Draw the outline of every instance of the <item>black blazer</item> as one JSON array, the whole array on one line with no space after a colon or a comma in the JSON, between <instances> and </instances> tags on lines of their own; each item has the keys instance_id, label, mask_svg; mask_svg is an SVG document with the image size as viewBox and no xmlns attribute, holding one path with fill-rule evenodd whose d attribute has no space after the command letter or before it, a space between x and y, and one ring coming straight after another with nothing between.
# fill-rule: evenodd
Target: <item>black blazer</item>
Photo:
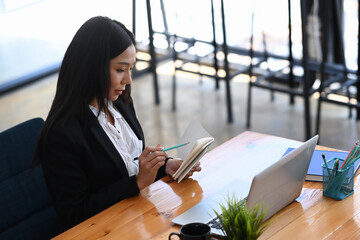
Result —
<instances>
[{"instance_id":1,"label":"black blazer","mask_svg":"<svg viewBox=\"0 0 360 240\"><path fill-rule=\"evenodd\" d=\"M136 176L129 177L126 167L120 155L90 109L87 109L84 115L66 122L65 126L56 126L50 131L46 149L41 158L44 174L50 194L58 216L58 226L56 234L60 233L109 207L123 199L131 197L138 194L139 190L136 181ZM131 103L128 105L117 105L116 107L127 121L130 126L138 138L144 142L144 137L142 129L137 119L133 105ZM156 180L165 176L165 164L158 172Z\"/></svg>"}]
</instances>

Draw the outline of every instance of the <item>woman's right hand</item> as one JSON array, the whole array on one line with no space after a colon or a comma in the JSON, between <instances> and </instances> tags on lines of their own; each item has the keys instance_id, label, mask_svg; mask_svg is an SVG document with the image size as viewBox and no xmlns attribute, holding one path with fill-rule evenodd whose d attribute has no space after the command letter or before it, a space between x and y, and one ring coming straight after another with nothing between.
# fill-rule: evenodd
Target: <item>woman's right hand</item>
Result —
<instances>
[{"instance_id":1,"label":"woman's right hand","mask_svg":"<svg viewBox=\"0 0 360 240\"><path fill-rule=\"evenodd\" d=\"M146 147L142 153L139 157L139 172L137 176L137 183L139 190L141 190L146 187L153 183L156 177L159 168L165 164L165 161L168 156L165 152L162 151L163 147L162 148L159 144L155 147Z\"/></svg>"}]
</instances>

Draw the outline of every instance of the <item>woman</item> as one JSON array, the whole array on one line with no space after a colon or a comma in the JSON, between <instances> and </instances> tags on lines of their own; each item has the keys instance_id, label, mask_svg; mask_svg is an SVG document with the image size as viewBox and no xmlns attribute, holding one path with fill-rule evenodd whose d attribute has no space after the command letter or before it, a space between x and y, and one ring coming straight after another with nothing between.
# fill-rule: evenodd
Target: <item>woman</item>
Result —
<instances>
[{"instance_id":1,"label":"woman","mask_svg":"<svg viewBox=\"0 0 360 240\"><path fill-rule=\"evenodd\" d=\"M130 96L131 84L131 70L134 66L136 57L135 42L133 35L123 24L105 17L94 17L87 21L76 33L65 54L59 74L56 94L49 113L39 137L36 153L36 158L42 163L45 179L58 216L58 234L124 199L138 194L140 190L148 186L156 180L166 175L172 175L179 167L182 160L169 158L159 145L155 147L145 147L143 131L135 113L133 102ZM188 175L201 170L198 164Z\"/></svg>"}]
</instances>

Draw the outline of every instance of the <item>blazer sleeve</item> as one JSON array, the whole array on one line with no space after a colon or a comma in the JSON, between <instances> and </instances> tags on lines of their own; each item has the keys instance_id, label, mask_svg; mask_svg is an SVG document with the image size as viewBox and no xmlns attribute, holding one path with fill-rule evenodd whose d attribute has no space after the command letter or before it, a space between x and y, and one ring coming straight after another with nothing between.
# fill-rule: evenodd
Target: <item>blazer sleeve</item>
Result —
<instances>
[{"instance_id":1,"label":"blazer sleeve","mask_svg":"<svg viewBox=\"0 0 360 240\"><path fill-rule=\"evenodd\" d=\"M95 190L92 183L97 180L87 174L89 166L86 161L90 161L90 157L86 155L90 150L86 149L86 145L81 138L81 133L74 129L70 135L67 131L61 131L57 130L50 135L47 147L42 157L42 163L45 178L58 215L58 234L109 207L122 200L134 196L140 192L136 183L136 176L130 177L124 177ZM100 181L103 176L99 175L98 180ZM102 159L98 159L100 165Z\"/></svg>"}]
</instances>

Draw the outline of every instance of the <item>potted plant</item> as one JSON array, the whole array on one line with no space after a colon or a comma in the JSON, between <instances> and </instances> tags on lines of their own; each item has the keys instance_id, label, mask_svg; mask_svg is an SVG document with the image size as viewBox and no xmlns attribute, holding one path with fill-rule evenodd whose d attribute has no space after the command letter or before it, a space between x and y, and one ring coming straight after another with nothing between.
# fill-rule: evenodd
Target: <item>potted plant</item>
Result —
<instances>
[{"instance_id":1,"label":"potted plant","mask_svg":"<svg viewBox=\"0 0 360 240\"><path fill-rule=\"evenodd\" d=\"M220 213L214 210L215 213L219 219L221 229L226 235L225 239L230 240L253 240L257 239L262 234L265 229L270 223L269 222L262 224L267 210L259 203L250 209L247 208L246 202L233 196L234 197L228 197L225 204L220 204L222 212Z\"/></svg>"}]
</instances>

